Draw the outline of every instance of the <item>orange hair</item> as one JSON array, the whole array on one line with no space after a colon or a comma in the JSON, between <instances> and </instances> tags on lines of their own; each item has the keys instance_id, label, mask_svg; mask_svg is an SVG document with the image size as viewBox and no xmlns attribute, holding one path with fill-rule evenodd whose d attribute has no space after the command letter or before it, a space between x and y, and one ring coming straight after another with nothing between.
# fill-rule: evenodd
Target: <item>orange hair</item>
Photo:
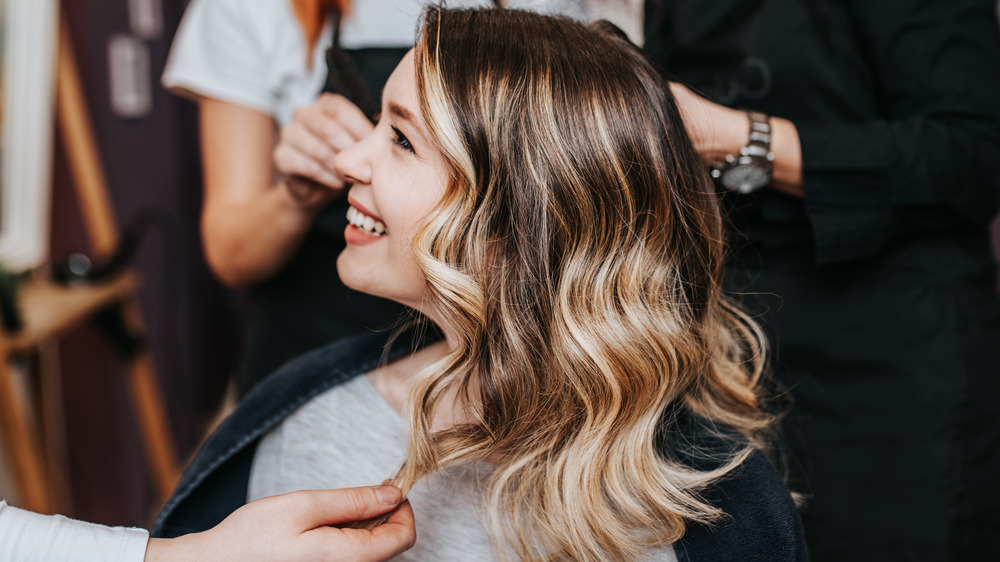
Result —
<instances>
[{"instance_id":1,"label":"orange hair","mask_svg":"<svg viewBox=\"0 0 1000 562\"><path fill-rule=\"evenodd\" d=\"M302 29L305 40L306 50L306 61L307 67L311 67L312 59L312 52L324 27L326 16L330 11L340 14L346 13L351 0L290 0L296 17Z\"/></svg>"}]
</instances>

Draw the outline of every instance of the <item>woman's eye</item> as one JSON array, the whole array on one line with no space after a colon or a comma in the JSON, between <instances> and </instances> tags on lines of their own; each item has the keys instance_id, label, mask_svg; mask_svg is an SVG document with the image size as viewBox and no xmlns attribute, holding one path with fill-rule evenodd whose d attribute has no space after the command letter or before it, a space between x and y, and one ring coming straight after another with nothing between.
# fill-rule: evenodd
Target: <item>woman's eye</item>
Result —
<instances>
[{"instance_id":1,"label":"woman's eye","mask_svg":"<svg viewBox=\"0 0 1000 562\"><path fill-rule=\"evenodd\" d=\"M397 145L403 149L412 153L415 152L412 145L408 139L396 128L392 127L395 136L393 142Z\"/></svg>"}]
</instances>

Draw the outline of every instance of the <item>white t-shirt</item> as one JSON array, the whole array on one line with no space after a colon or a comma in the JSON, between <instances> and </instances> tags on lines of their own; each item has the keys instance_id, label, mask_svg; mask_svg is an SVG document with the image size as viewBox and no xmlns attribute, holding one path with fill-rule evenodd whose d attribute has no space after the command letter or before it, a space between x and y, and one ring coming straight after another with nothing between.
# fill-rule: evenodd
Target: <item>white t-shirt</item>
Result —
<instances>
[{"instance_id":1,"label":"white t-shirt","mask_svg":"<svg viewBox=\"0 0 1000 562\"><path fill-rule=\"evenodd\" d=\"M146 530L137 528L109 527L70 519L60 515L50 516L35 513L8 506L5 500L0 500L0 560L7 562L61 562L65 561L84 562L140 562L144 560L149 534Z\"/></svg>"},{"instance_id":2,"label":"white t-shirt","mask_svg":"<svg viewBox=\"0 0 1000 562\"><path fill-rule=\"evenodd\" d=\"M251 108L273 116L279 125L288 124L295 108L312 103L322 88L326 73L324 54L330 42L331 32L329 21L311 55L312 64L307 69L304 37L288 0L192 0L176 34L162 79L163 86L179 93L212 98ZM349 49L371 47L405 47L413 44L418 18L430 0L355 0L341 28L341 45ZM582 0L514 0L505 2L507 6L561 14L580 19L585 17ZM449 0L450 8L491 6L492 0Z\"/></svg>"}]
</instances>

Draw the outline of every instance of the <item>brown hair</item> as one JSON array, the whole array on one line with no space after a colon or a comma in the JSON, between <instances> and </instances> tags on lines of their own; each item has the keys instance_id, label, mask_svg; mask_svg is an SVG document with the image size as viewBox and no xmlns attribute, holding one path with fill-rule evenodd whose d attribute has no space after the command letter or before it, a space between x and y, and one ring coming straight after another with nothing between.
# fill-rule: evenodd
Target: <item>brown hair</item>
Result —
<instances>
[{"instance_id":1,"label":"brown hair","mask_svg":"<svg viewBox=\"0 0 1000 562\"><path fill-rule=\"evenodd\" d=\"M687 521L709 521L720 513L700 499L699 492L742 462L771 420L758 406L757 387L763 364L763 343L758 327L725 296L720 286L724 256L723 227L713 187L690 140L666 82L628 40L608 24L591 25L514 10L451 10L432 8L426 12L415 57L418 98L430 133L452 168L446 195L413 241L416 260L426 276L436 314L458 338L456 350L416 377L408 403L411 433L409 454L395 482L405 490L438 467L486 458L498 465L483 494L488 529L500 557L508 544L521 559L586 560L633 559L683 536ZM715 470L698 471L659 449L656 442L675 430L673 414L682 411L728 426L746 437L725 454ZM472 422L432 433L430 421L444 394L457 388Z\"/></svg>"},{"instance_id":2,"label":"brown hair","mask_svg":"<svg viewBox=\"0 0 1000 562\"><path fill-rule=\"evenodd\" d=\"M347 13L351 0L289 0L297 20L302 30L305 42L307 68L311 67L312 61L312 52L317 42L325 24L327 14L331 12L343 15Z\"/></svg>"}]
</instances>

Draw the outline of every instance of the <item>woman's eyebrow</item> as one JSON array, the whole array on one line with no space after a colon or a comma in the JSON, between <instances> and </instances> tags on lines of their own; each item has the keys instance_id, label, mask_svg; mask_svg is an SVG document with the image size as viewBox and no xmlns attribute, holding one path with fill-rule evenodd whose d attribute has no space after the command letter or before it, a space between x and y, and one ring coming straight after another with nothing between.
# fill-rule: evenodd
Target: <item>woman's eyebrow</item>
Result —
<instances>
[{"instance_id":1,"label":"woman's eyebrow","mask_svg":"<svg viewBox=\"0 0 1000 562\"><path fill-rule=\"evenodd\" d=\"M394 102L389 102L388 105L389 112L410 123L415 125L416 123L412 112L406 108Z\"/></svg>"}]
</instances>

